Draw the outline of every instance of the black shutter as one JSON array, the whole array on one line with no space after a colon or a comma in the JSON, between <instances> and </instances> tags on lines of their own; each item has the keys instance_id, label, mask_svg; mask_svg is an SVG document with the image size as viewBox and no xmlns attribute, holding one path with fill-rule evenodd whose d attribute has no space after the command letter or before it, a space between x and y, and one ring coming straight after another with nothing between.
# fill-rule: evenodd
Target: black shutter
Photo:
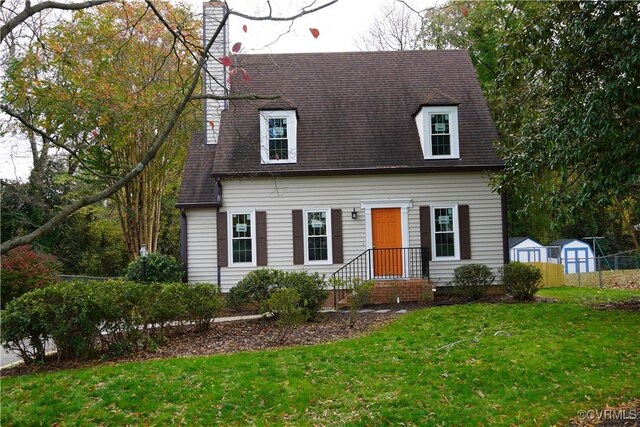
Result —
<instances>
[{"instance_id":1,"label":"black shutter","mask_svg":"<svg viewBox=\"0 0 640 427\"><path fill-rule=\"evenodd\" d=\"M217 217L217 262L219 267L228 267L228 247L227 224L227 212L218 212Z\"/></svg>"},{"instance_id":2,"label":"black shutter","mask_svg":"<svg viewBox=\"0 0 640 427\"><path fill-rule=\"evenodd\" d=\"M267 247L267 233L266 216L266 212L261 211L256 213L256 240L257 246L256 250L257 256L257 266L268 266Z\"/></svg>"},{"instance_id":3,"label":"black shutter","mask_svg":"<svg viewBox=\"0 0 640 427\"><path fill-rule=\"evenodd\" d=\"M429 248L429 259L430 261L433 257L432 253L434 248L431 248L431 223L430 206L422 206L419 208L420 216L420 235L421 247L425 248Z\"/></svg>"},{"instance_id":4,"label":"black shutter","mask_svg":"<svg viewBox=\"0 0 640 427\"><path fill-rule=\"evenodd\" d=\"M292 210L292 221L293 243L293 261L294 265L299 265L304 264L304 245L303 214L302 210Z\"/></svg>"},{"instance_id":5,"label":"black shutter","mask_svg":"<svg viewBox=\"0 0 640 427\"><path fill-rule=\"evenodd\" d=\"M339 264L343 263L343 244L342 221L342 209L332 209L331 212L332 240L332 252L333 258L332 262L335 264Z\"/></svg>"},{"instance_id":6,"label":"black shutter","mask_svg":"<svg viewBox=\"0 0 640 427\"><path fill-rule=\"evenodd\" d=\"M459 222L460 244L460 259L467 260L471 259L471 249L470 234L469 211L469 205L459 205L458 208Z\"/></svg>"}]
</instances>

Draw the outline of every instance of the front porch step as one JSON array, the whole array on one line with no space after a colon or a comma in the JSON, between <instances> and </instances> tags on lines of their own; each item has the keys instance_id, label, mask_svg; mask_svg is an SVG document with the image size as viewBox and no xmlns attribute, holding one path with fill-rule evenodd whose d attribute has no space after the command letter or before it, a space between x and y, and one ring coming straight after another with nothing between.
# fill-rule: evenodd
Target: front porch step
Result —
<instances>
[{"instance_id":1,"label":"front porch step","mask_svg":"<svg viewBox=\"0 0 640 427\"><path fill-rule=\"evenodd\" d=\"M378 305L381 304L391 304L407 302L428 301L433 301L433 291L434 283L427 279L395 279L393 280L375 280L375 286L370 295L368 300L368 304ZM350 293L336 303L336 308L341 309L349 306L351 296Z\"/></svg>"}]
</instances>

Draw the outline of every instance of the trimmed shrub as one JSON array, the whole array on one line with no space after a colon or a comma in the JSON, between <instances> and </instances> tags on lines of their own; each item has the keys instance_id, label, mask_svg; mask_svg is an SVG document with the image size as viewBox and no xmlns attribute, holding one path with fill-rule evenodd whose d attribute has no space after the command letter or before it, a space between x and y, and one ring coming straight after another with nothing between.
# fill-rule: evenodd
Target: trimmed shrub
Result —
<instances>
[{"instance_id":1,"label":"trimmed shrub","mask_svg":"<svg viewBox=\"0 0 640 427\"><path fill-rule=\"evenodd\" d=\"M140 325L146 325L148 317L147 312L150 306L151 298L157 290L148 285L144 286L136 283L119 280L104 282L91 282L89 289L97 304L99 315L102 321L101 326L100 342L104 351L111 355L120 355L137 349L149 344L149 340L144 330L140 330Z\"/></svg>"},{"instance_id":2,"label":"trimmed shrub","mask_svg":"<svg viewBox=\"0 0 640 427\"><path fill-rule=\"evenodd\" d=\"M328 296L328 292L325 288L325 277L317 273L310 273L303 271L288 272L274 269L258 269L250 272L234 287L230 291L227 297L227 304L232 308L239 310L248 305L252 305L257 308L263 310L266 302L275 290L290 288L298 290L300 298L298 304L302 311L306 321L315 319Z\"/></svg>"},{"instance_id":3,"label":"trimmed shrub","mask_svg":"<svg viewBox=\"0 0 640 427\"><path fill-rule=\"evenodd\" d=\"M0 339L4 348L15 353L27 364L44 361L45 351L45 342L49 339L48 304L42 292L34 291L25 294L7 304L6 310L2 314L2 324L0 330Z\"/></svg>"},{"instance_id":4,"label":"trimmed shrub","mask_svg":"<svg viewBox=\"0 0 640 427\"><path fill-rule=\"evenodd\" d=\"M9 251L6 255L2 255L1 260L1 277L0 298L3 309L10 302L25 293L58 282L61 267L60 263L55 256L34 251L30 245L23 245Z\"/></svg>"},{"instance_id":5,"label":"trimmed shrub","mask_svg":"<svg viewBox=\"0 0 640 427\"><path fill-rule=\"evenodd\" d=\"M253 305L256 309L260 309L264 302L269 298L272 291L278 287L282 280L284 273L283 271L274 269L257 269L250 272L235 286L230 291L227 297L227 303L232 309L241 310L247 305Z\"/></svg>"},{"instance_id":6,"label":"trimmed shrub","mask_svg":"<svg viewBox=\"0 0 640 427\"><path fill-rule=\"evenodd\" d=\"M507 293L513 296L517 300L532 300L536 292L540 289L542 282L542 273L540 269L532 265L516 262L512 262L504 266L501 270L502 282L505 286Z\"/></svg>"},{"instance_id":7,"label":"trimmed shrub","mask_svg":"<svg viewBox=\"0 0 640 427\"><path fill-rule=\"evenodd\" d=\"M189 286L185 300L186 305L186 309L189 319L193 324L196 330L200 332L208 330L215 317L219 314L223 306L223 301L216 285L205 283L199 283Z\"/></svg>"},{"instance_id":8,"label":"trimmed shrub","mask_svg":"<svg viewBox=\"0 0 640 427\"><path fill-rule=\"evenodd\" d=\"M100 348L109 354L120 354L137 349L141 346L154 345L163 338L163 332L170 322L193 321L197 329L202 330L209 326L221 306L220 297L214 285L197 285L193 287L183 283L147 284L118 281L102 282L66 282L53 285L27 293L9 303L2 316L1 341L5 348L16 353L27 363L44 360L46 340L51 339L56 346L59 358L72 359L84 359Z\"/></svg>"},{"instance_id":9,"label":"trimmed shrub","mask_svg":"<svg viewBox=\"0 0 640 427\"><path fill-rule=\"evenodd\" d=\"M303 309L300 303L300 293L293 287L278 289L272 292L270 297L264 302L264 310L274 316L278 331L277 338L278 342L284 342L291 332L294 327L305 320Z\"/></svg>"},{"instance_id":10,"label":"trimmed shrub","mask_svg":"<svg viewBox=\"0 0 640 427\"><path fill-rule=\"evenodd\" d=\"M183 268L181 262L171 256L155 253L151 253L147 255L146 260L142 257L138 257L127 266L126 275L127 280L138 282L163 283L174 282L181 282L183 275Z\"/></svg>"},{"instance_id":11,"label":"trimmed shrub","mask_svg":"<svg viewBox=\"0 0 640 427\"><path fill-rule=\"evenodd\" d=\"M454 271L454 275L453 280L450 284L456 287L459 292L464 296L476 300L486 296L487 288L492 285L496 277L488 266L481 264L469 264L458 267Z\"/></svg>"},{"instance_id":12,"label":"trimmed shrub","mask_svg":"<svg viewBox=\"0 0 640 427\"><path fill-rule=\"evenodd\" d=\"M279 287L286 288L291 288L296 290L299 294L299 300L298 304L302 311L303 316L306 321L310 321L316 319L322 306L327 299L329 292L325 288L325 277L316 272L314 273L309 273L302 271L297 272L288 272L284 273Z\"/></svg>"}]
</instances>

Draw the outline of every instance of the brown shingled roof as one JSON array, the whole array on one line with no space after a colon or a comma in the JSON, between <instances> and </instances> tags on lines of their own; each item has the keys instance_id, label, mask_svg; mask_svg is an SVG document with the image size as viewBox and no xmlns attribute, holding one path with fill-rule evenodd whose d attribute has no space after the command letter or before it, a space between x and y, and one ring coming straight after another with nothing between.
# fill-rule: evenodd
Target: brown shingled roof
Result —
<instances>
[{"instance_id":1,"label":"brown shingled roof","mask_svg":"<svg viewBox=\"0 0 640 427\"><path fill-rule=\"evenodd\" d=\"M220 206L219 190L215 180L211 175L214 163L216 149L216 145L204 145L204 133L198 133L192 135L190 146L187 153L179 197L177 207L183 207L199 205L202 206Z\"/></svg>"},{"instance_id":2,"label":"brown shingled roof","mask_svg":"<svg viewBox=\"0 0 640 427\"><path fill-rule=\"evenodd\" d=\"M437 89L429 90L429 91L421 102L421 105L425 106L430 105L428 106L459 105L460 103L458 100Z\"/></svg>"},{"instance_id":3,"label":"brown shingled roof","mask_svg":"<svg viewBox=\"0 0 640 427\"><path fill-rule=\"evenodd\" d=\"M468 53L463 50L436 50L430 51L375 52L244 55L237 57L237 63L249 72L252 78L248 84L239 79L232 81L232 93L279 94L285 98L281 103L296 108L298 116L297 163L260 165L259 109L264 108L265 101L234 101L223 114L219 141L213 171L214 176L241 175L258 175L266 173L316 174L383 170L388 173L398 168L403 171L413 170L438 171L453 169L499 169L502 165L492 144L497 134ZM413 113L426 102L441 105L458 104L460 159L424 160Z\"/></svg>"}]
</instances>

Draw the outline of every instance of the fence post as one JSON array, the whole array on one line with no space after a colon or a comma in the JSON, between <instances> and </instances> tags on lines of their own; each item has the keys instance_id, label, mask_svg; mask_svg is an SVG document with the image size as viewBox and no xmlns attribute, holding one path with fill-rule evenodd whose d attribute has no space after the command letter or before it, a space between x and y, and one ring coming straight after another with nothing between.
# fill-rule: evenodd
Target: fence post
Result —
<instances>
[{"instance_id":1,"label":"fence post","mask_svg":"<svg viewBox=\"0 0 640 427\"><path fill-rule=\"evenodd\" d=\"M598 264L598 288L601 289L602 289L602 267L601 263L602 259L601 258L597 258Z\"/></svg>"},{"instance_id":2,"label":"fence post","mask_svg":"<svg viewBox=\"0 0 640 427\"><path fill-rule=\"evenodd\" d=\"M578 278L578 286L581 287L581 266L578 262L577 266Z\"/></svg>"}]
</instances>

